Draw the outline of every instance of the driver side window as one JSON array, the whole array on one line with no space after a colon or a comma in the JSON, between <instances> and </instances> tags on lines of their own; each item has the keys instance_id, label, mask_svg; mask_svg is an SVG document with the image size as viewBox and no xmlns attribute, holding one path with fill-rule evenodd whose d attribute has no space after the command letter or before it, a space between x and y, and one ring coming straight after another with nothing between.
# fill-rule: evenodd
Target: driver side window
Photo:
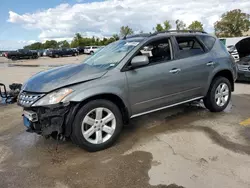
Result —
<instances>
[{"instance_id":1,"label":"driver side window","mask_svg":"<svg viewBox=\"0 0 250 188\"><path fill-rule=\"evenodd\" d=\"M136 56L142 55L146 55L149 59L149 64L159 63L168 61L172 59L172 51L170 41L168 38L166 38L162 39L156 40L147 44L141 48L141 49Z\"/></svg>"}]
</instances>

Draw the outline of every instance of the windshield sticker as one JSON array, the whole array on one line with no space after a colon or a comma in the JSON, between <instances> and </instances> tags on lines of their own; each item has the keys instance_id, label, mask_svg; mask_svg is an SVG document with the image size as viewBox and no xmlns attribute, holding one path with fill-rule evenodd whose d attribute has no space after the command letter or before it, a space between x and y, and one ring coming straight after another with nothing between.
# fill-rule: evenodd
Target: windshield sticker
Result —
<instances>
[{"instance_id":1,"label":"windshield sticker","mask_svg":"<svg viewBox=\"0 0 250 188\"><path fill-rule=\"evenodd\" d=\"M113 67L116 65L113 63L108 66Z\"/></svg>"},{"instance_id":2,"label":"windshield sticker","mask_svg":"<svg viewBox=\"0 0 250 188\"><path fill-rule=\"evenodd\" d=\"M128 42L124 45L127 46L136 46L140 43L138 42Z\"/></svg>"}]
</instances>

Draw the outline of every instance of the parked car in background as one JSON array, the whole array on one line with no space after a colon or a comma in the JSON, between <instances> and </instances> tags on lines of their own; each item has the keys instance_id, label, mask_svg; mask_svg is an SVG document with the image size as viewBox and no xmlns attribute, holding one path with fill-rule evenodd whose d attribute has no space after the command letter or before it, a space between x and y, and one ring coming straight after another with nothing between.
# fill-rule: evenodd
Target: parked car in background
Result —
<instances>
[{"instance_id":1,"label":"parked car in background","mask_svg":"<svg viewBox=\"0 0 250 188\"><path fill-rule=\"evenodd\" d=\"M84 54L84 51L85 47L77 47L77 49L79 53L80 54Z\"/></svg>"},{"instance_id":2,"label":"parked car in background","mask_svg":"<svg viewBox=\"0 0 250 188\"><path fill-rule=\"evenodd\" d=\"M45 49L43 53L43 56L49 56L49 52L54 49L51 48L47 48L49 49Z\"/></svg>"},{"instance_id":3,"label":"parked car in background","mask_svg":"<svg viewBox=\"0 0 250 188\"><path fill-rule=\"evenodd\" d=\"M4 52L3 55L3 57L7 57L8 52Z\"/></svg>"},{"instance_id":4,"label":"parked car in background","mask_svg":"<svg viewBox=\"0 0 250 188\"><path fill-rule=\"evenodd\" d=\"M38 58L38 54L37 51L32 50L20 49L19 50L10 52L7 52L5 56L6 58L14 60L23 59L36 59Z\"/></svg>"},{"instance_id":5,"label":"parked car in background","mask_svg":"<svg viewBox=\"0 0 250 188\"><path fill-rule=\"evenodd\" d=\"M118 139L124 124L128 123L130 119L153 112L189 102L203 99L205 106L212 112L222 112L228 105L231 98L231 93L234 89L234 82L237 77L236 64L221 42L215 37L204 32L186 31L168 31L164 33L144 34L130 36L112 43L80 64L70 65L42 72L34 76L25 83L19 96L18 104L24 108L23 115L24 126L28 127L28 132L34 132L41 135L59 138L70 138L77 145L90 151L98 151L109 147ZM144 56L141 51L146 49L152 51Z\"/></svg>"},{"instance_id":6,"label":"parked car in background","mask_svg":"<svg viewBox=\"0 0 250 188\"><path fill-rule=\"evenodd\" d=\"M91 55L95 53L98 49L100 47L94 46L87 46L86 48L85 46L84 53L86 54L90 54Z\"/></svg>"},{"instance_id":7,"label":"parked car in background","mask_svg":"<svg viewBox=\"0 0 250 188\"><path fill-rule=\"evenodd\" d=\"M45 50L37 50L38 56L41 57L43 56Z\"/></svg>"},{"instance_id":8,"label":"parked car in background","mask_svg":"<svg viewBox=\"0 0 250 188\"><path fill-rule=\"evenodd\" d=\"M247 37L238 42L235 46L237 50L239 55L240 61L237 62L238 72L238 81L250 81L250 37Z\"/></svg>"},{"instance_id":9,"label":"parked car in background","mask_svg":"<svg viewBox=\"0 0 250 188\"><path fill-rule=\"evenodd\" d=\"M237 62L238 70L238 79L236 80L241 81L250 81L250 55L245 57L244 57L240 59L241 60Z\"/></svg>"},{"instance_id":10,"label":"parked car in background","mask_svg":"<svg viewBox=\"0 0 250 188\"><path fill-rule=\"evenodd\" d=\"M238 52L235 46L236 45L231 45L227 46L227 49L228 51L232 56L235 60L235 62L239 61L240 60Z\"/></svg>"},{"instance_id":11,"label":"parked car in background","mask_svg":"<svg viewBox=\"0 0 250 188\"><path fill-rule=\"evenodd\" d=\"M50 50L48 54L49 57L53 57L56 58L66 56L76 56L78 55L78 51L75 49L52 49L54 50Z\"/></svg>"}]
</instances>

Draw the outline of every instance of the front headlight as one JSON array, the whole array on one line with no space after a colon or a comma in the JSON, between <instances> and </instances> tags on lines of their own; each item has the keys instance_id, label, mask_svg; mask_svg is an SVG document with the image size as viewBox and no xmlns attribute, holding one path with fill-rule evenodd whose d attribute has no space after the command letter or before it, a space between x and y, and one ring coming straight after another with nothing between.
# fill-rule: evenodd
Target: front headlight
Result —
<instances>
[{"instance_id":1,"label":"front headlight","mask_svg":"<svg viewBox=\"0 0 250 188\"><path fill-rule=\"evenodd\" d=\"M73 90L68 88L62 88L64 89L60 89L46 95L42 98L33 104L32 106L42 106L56 104L60 102L68 95L73 92Z\"/></svg>"}]
</instances>

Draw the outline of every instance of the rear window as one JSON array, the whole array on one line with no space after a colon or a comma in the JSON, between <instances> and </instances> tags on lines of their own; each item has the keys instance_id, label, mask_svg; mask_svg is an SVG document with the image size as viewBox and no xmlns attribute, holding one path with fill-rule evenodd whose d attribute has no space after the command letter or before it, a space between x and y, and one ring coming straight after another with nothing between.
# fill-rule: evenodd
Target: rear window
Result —
<instances>
[{"instance_id":1,"label":"rear window","mask_svg":"<svg viewBox=\"0 0 250 188\"><path fill-rule=\"evenodd\" d=\"M176 37L176 39L179 49L178 58L185 58L197 55L203 54L204 52L203 46L200 43L196 38L197 37Z\"/></svg>"},{"instance_id":2,"label":"rear window","mask_svg":"<svg viewBox=\"0 0 250 188\"><path fill-rule=\"evenodd\" d=\"M200 36L200 38L208 49L211 50L213 47L216 40L214 37L210 36Z\"/></svg>"}]
</instances>

